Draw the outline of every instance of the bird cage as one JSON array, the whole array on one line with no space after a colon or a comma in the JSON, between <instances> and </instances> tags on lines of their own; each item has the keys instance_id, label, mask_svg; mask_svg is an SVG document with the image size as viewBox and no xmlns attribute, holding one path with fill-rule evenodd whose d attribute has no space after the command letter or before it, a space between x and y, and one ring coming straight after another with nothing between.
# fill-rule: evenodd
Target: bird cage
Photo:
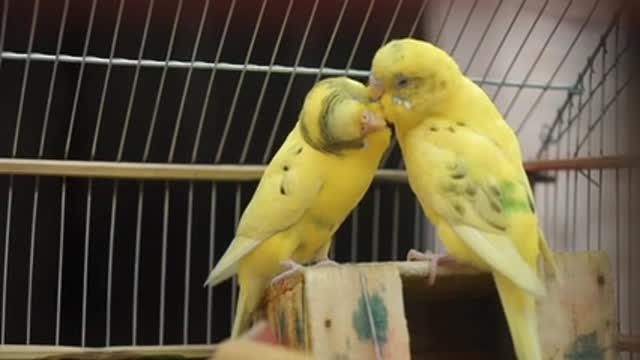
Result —
<instances>
[{"instance_id":1,"label":"bird cage","mask_svg":"<svg viewBox=\"0 0 640 360\"><path fill-rule=\"evenodd\" d=\"M619 339L617 346L623 359L633 359L634 337L640 335L639 254L634 217L634 174L628 153L631 144L631 55L627 5L598 0L579 1L521 0L517 1L373 0L184 0L166 1L144 0L1 0L0 5L0 249L0 345L47 345L55 348L213 344L228 336L237 294L234 280L210 289L201 285L234 236L234 229L266 165L296 121L304 96L314 83L325 77L344 75L366 82L373 53L391 38L414 37L433 42L454 56L464 73L485 90L518 134L535 192L539 219L554 250L603 250L609 255L614 273ZM442 250L433 229L408 185L400 151L395 142L384 158L372 187L335 236L331 257L339 262L403 260L409 248Z\"/></svg>"}]
</instances>

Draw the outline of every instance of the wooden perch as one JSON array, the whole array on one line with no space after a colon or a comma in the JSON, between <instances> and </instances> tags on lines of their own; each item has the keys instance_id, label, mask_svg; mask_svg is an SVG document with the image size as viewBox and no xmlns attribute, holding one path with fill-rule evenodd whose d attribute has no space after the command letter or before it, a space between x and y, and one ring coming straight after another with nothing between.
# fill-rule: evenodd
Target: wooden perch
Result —
<instances>
[{"instance_id":1,"label":"wooden perch","mask_svg":"<svg viewBox=\"0 0 640 360\"><path fill-rule=\"evenodd\" d=\"M339 266L310 269L269 290L263 312L284 345L313 353L315 359L377 359L427 359L514 359L511 341L497 293L490 275L469 269L454 271L438 268L438 277L434 286L428 286L429 262L391 262ZM541 342L546 359L587 358L612 359L616 357L616 330L613 294L613 281L606 254L597 252L575 254L563 253L555 255L565 280L561 285L553 278L546 279L549 295L539 302L539 323Z\"/></svg>"},{"instance_id":2,"label":"wooden perch","mask_svg":"<svg viewBox=\"0 0 640 360\"><path fill-rule=\"evenodd\" d=\"M264 308L256 316L266 318L273 333L247 337L263 343L244 338L214 346L145 346L94 348L42 346L0 346L0 359L98 359L109 360L158 358L169 359L265 360L350 359L514 359L508 330L491 276L472 269L451 270L440 266L435 286L427 285L431 265L427 262L387 262L309 269L268 290ZM565 279L562 285L552 278L547 278L548 296L540 301L538 318L542 348L546 359L616 359L618 351L640 351L639 338L616 337L614 282L606 254L598 252L556 254L556 259ZM309 353L305 354L266 344L273 342Z\"/></svg>"}]
</instances>

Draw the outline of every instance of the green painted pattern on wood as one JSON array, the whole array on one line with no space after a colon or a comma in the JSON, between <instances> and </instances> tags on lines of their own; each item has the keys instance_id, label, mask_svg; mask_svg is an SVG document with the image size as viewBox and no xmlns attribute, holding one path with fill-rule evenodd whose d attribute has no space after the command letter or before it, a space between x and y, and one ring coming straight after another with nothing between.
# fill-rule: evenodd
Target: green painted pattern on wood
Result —
<instances>
[{"instance_id":1,"label":"green painted pattern on wood","mask_svg":"<svg viewBox=\"0 0 640 360\"><path fill-rule=\"evenodd\" d=\"M597 333L595 332L585 335L579 336L574 343L573 347L569 353L565 354L565 359L578 360L603 360L605 357L605 350L598 343Z\"/></svg>"},{"instance_id":2,"label":"green painted pattern on wood","mask_svg":"<svg viewBox=\"0 0 640 360\"><path fill-rule=\"evenodd\" d=\"M387 342L388 326L389 322L387 309L383 297L376 293L368 296L369 304L371 308L371 312L373 319L373 327L375 330L376 339L379 345L382 346ZM353 313L352 318L353 327L358 335L358 339L362 341L373 341L372 327L370 323L367 307L367 302L363 293L358 300L357 307Z\"/></svg>"},{"instance_id":3,"label":"green painted pattern on wood","mask_svg":"<svg viewBox=\"0 0 640 360\"><path fill-rule=\"evenodd\" d=\"M301 314L298 312L296 312L296 326L297 348L300 349L306 350L305 340L304 323Z\"/></svg>"},{"instance_id":4,"label":"green painted pattern on wood","mask_svg":"<svg viewBox=\"0 0 640 360\"><path fill-rule=\"evenodd\" d=\"M282 344L288 344L287 334L286 319L286 315L284 310L281 306L279 316L279 342Z\"/></svg>"}]
</instances>

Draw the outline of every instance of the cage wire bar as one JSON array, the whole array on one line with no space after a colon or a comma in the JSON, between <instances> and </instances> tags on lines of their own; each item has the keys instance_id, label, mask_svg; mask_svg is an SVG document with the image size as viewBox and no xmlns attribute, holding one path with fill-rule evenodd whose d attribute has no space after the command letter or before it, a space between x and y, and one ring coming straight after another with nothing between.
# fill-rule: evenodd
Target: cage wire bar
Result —
<instances>
[{"instance_id":1,"label":"cage wire bar","mask_svg":"<svg viewBox=\"0 0 640 360\"><path fill-rule=\"evenodd\" d=\"M570 92L558 110L556 117L543 136L537 155L543 168L545 163L565 163L555 169L546 168L556 181L537 185L536 194L543 224L554 248L574 251L585 250L602 250L609 254L616 281L615 285L618 317L618 330L623 338L637 336L640 323L637 283L640 272L636 259L640 256L637 243L637 227L634 219L637 212L637 186L634 179L637 174L637 166L631 155L634 145L632 105L637 95L631 88L634 60L631 56L631 34L625 32L631 17L623 11L616 14L611 22L599 39L597 46L587 59L585 67L578 74L575 87L584 90L577 94ZM637 353L621 352L621 358L628 359L638 358Z\"/></svg>"},{"instance_id":2,"label":"cage wire bar","mask_svg":"<svg viewBox=\"0 0 640 360\"><path fill-rule=\"evenodd\" d=\"M603 249L610 254L615 271L620 334L637 337L640 323L633 283L640 274L632 259L639 255L633 239L631 185L634 175L626 155L629 94L628 40L623 17L607 2L480 0L473 1L413 0L386 2L373 0L303 1L158 1L105 0L23 1L3 0L0 33L0 100L6 118L0 124L0 200L0 224L3 228L0 344L105 346L215 343L227 335L235 304L235 282L204 289L200 285L231 239L237 222L266 164L292 126L306 90L323 77L345 75L364 81L373 51L390 39L409 36L430 40L451 53L467 75L488 93L523 139L534 138L554 108L558 114L537 145L537 159L525 164L531 174L546 173L554 181L535 184L538 213L554 249ZM340 262L400 260L410 247L435 249L440 245L407 184L398 148L394 144L367 195L337 233L331 254Z\"/></svg>"}]
</instances>

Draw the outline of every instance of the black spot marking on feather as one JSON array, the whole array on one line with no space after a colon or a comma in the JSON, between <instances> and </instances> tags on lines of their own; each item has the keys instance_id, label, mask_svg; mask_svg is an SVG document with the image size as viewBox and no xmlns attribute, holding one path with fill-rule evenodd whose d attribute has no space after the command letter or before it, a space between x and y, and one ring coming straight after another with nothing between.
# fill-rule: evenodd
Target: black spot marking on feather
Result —
<instances>
[{"instance_id":1,"label":"black spot marking on feather","mask_svg":"<svg viewBox=\"0 0 640 360\"><path fill-rule=\"evenodd\" d=\"M605 279L603 274L598 274L597 278L597 282L599 286L603 286L605 283Z\"/></svg>"},{"instance_id":2,"label":"black spot marking on feather","mask_svg":"<svg viewBox=\"0 0 640 360\"><path fill-rule=\"evenodd\" d=\"M531 211L531 212L535 214L536 213L535 208L535 207L531 198L529 197L527 198L529 207Z\"/></svg>"},{"instance_id":3,"label":"black spot marking on feather","mask_svg":"<svg viewBox=\"0 0 640 360\"><path fill-rule=\"evenodd\" d=\"M456 125L462 127L466 126L467 125L463 122L456 122Z\"/></svg>"},{"instance_id":4,"label":"black spot marking on feather","mask_svg":"<svg viewBox=\"0 0 640 360\"><path fill-rule=\"evenodd\" d=\"M465 175L464 172L456 172L452 174L451 177L452 178L456 180L458 180L463 179Z\"/></svg>"},{"instance_id":5,"label":"black spot marking on feather","mask_svg":"<svg viewBox=\"0 0 640 360\"><path fill-rule=\"evenodd\" d=\"M289 170L289 166L285 165L284 164L283 169L285 172Z\"/></svg>"},{"instance_id":6,"label":"black spot marking on feather","mask_svg":"<svg viewBox=\"0 0 640 360\"><path fill-rule=\"evenodd\" d=\"M459 216L464 216L465 211L464 206L458 203L455 203L453 206L454 209Z\"/></svg>"},{"instance_id":7,"label":"black spot marking on feather","mask_svg":"<svg viewBox=\"0 0 640 360\"><path fill-rule=\"evenodd\" d=\"M447 129L449 132L454 133L455 133L455 130L453 126L449 126Z\"/></svg>"},{"instance_id":8,"label":"black spot marking on feather","mask_svg":"<svg viewBox=\"0 0 640 360\"><path fill-rule=\"evenodd\" d=\"M435 132L437 132L439 129L437 127L433 126L431 128L430 126L430 131Z\"/></svg>"},{"instance_id":9,"label":"black spot marking on feather","mask_svg":"<svg viewBox=\"0 0 640 360\"><path fill-rule=\"evenodd\" d=\"M487 221L488 224L499 231L503 231L502 232L506 231L506 227L498 225L498 224L493 223L489 221Z\"/></svg>"},{"instance_id":10,"label":"black spot marking on feather","mask_svg":"<svg viewBox=\"0 0 640 360\"><path fill-rule=\"evenodd\" d=\"M492 209L493 210L498 213L502 213L502 209L500 205L497 203L493 201L490 201L490 205Z\"/></svg>"},{"instance_id":11,"label":"black spot marking on feather","mask_svg":"<svg viewBox=\"0 0 640 360\"><path fill-rule=\"evenodd\" d=\"M501 197L501 192L499 188L497 186L493 185L489 185L489 189L493 195L497 197Z\"/></svg>"},{"instance_id":12,"label":"black spot marking on feather","mask_svg":"<svg viewBox=\"0 0 640 360\"><path fill-rule=\"evenodd\" d=\"M472 187L473 186L468 186L465 190L466 194L472 197L476 195L477 191L476 188Z\"/></svg>"},{"instance_id":13,"label":"black spot marking on feather","mask_svg":"<svg viewBox=\"0 0 640 360\"><path fill-rule=\"evenodd\" d=\"M297 155L301 154L301 153L303 149L303 147L301 147L298 149L297 150L295 154Z\"/></svg>"},{"instance_id":14,"label":"black spot marking on feather","mask_svg":"<svg viewBox=\"0 0 640 360\"><path fill-rule=\"evenodd\" d=\"M280 187L280 192L281 194L286 196L287 195L284 187L284 184L281 184Z\"/></svg>"}]
</instances>

